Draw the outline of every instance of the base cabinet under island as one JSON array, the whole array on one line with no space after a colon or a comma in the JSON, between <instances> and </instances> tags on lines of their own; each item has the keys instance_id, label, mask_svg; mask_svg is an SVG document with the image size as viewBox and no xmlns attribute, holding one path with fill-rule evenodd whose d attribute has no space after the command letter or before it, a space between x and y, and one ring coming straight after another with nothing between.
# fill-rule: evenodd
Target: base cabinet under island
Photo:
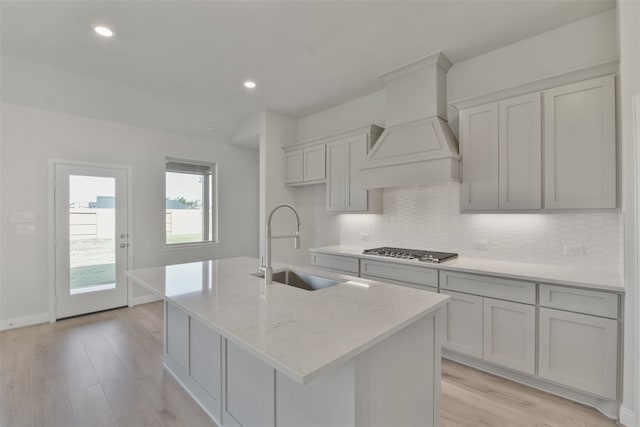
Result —
<instances>
[{"instance_id":1,"label":"base cabinet under island","mask_svg":"<svg viewBox=\"0 0 640 427\"><path fill-rule=\"evenodd\" d=\"M301 384L275 369L249 351L220 335L215 330L173 303L165 301L165 366L208 414L222 427L271 427L378 426L403 425L439 426L441 345L444 334L444 307L416 321L343 363L328 368L306 383Z\"/></svg>"}]
</instances>

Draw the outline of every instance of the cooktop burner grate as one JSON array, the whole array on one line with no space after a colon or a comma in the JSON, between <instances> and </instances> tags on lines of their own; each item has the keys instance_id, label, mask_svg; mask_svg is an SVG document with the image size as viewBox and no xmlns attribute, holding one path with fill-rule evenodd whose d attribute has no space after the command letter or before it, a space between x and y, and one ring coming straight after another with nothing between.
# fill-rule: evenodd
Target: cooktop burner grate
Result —
<instances>
[{"instance_id":1,"label":"cooktop burner grate","mask_svg":"<svg viewBox=\"0 0 640 427\"><path fill-rule=\"evenodd\" d=\"M363 254L374 255L404 259L415 260L423 262L439 263L445 261L453 259L458 257L458 254L454 253L430 251L411 249L388 247L380 247L378 248L367 249L363 251Z\"/></svg>"}]
</instances>

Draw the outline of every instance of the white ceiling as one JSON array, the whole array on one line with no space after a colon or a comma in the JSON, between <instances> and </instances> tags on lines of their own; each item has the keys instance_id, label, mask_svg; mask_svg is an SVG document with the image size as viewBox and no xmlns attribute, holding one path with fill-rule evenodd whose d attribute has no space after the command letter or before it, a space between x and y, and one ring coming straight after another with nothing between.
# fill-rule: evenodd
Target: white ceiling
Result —
<instances>
[{"instance_id":1,"label":"white ceiling","mask_svg":"<svg viewBox=\"0 0 640 427\"><path fill-rule=\"evenodd\" d=\"M297 118L381 89L377 74L437 50L443 50L454 63L615 7L615 0L403 1L256 1L55 1L1 0L2 95L5 100L154 127L228 142L241 122L254 113L268 108ZM90 29L97 24L108 24L117 33L113 39L98 39ZM250 92L241 85L248 78L256 80L258 88ZM215 125L214 131L206 130L209 122Z\"/></svg>"}]
</instances>

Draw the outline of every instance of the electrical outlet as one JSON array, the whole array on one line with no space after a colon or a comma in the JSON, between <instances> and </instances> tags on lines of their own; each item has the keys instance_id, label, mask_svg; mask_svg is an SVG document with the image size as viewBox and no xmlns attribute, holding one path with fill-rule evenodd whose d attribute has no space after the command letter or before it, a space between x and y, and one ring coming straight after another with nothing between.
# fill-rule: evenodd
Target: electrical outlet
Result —
<instances>
[{"instance_id":1,"label":"electrical outlet","mask_svg":"<svg viewBox=\"0 0 640 427\"><path fill-rule=\"evenodd\" d=\"M363 232L361 232L360 235L362 241L368 241L369 239L369 233Z\"/></svg>"},{"instance_id":2,"label":"electrical outlet","mask_svg":"<svg viewBox=\"0 0 640 427\"><path fill-rule=\"evenodd\" d=\"M581 256L585 254L584 246L580 245L564 245L564 255L567 256Z\"/></svg>"},{"instance_id":3,"label":"electrical outlet","mask_svg":"<svg viewBox=\"0 0 640 427\"><path fill-rule=\"evenodd\" d=\"M17 227L16 234L19 236L28 236L35 235L36 233L36 229L35 225L27 224L25 225L18 225Z\"/></svg>"},{"instance_id":4,"label":"electrical outlet","mask_svg":"<svg viewBox=\"0 0 640 427\"><path fill-rule=\"evenodd\" d=\"M11 212L11 221L15 223L24 223L35 222L36 220L36 213L34 212Z\"/></svg>"},{"instance_id":5,"label":"electrical outlet","mask_svg":"<svg viewBox=\"0 0 640 427\"><path fill-rule=\"evenodd\" d=\"M473 248L477 250L484 250L484 251L488 250L488 248L489 242L485 240L474 240L473 243Z\"/></svg>"}]
</instances>

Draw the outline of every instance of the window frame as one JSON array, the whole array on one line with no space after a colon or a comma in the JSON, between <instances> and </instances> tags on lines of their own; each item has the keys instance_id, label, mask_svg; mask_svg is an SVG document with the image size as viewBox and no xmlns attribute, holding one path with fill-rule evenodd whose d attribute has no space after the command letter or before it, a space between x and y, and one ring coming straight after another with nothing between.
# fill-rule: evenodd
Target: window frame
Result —
<instances>
[{"instance_id":1,"label":"window frame","mask_svg":"<svg viewBox=\"0 0 640 427\"><path fill-rule=\"evenodd\" d=\"M163 215L165 216L164 227L164 243L165 249L176 249L188 247L206 247L219 245L218 230L218 215L219 211L218 206L218 167L216 162L210 161L194 160L176 157L167 156L165 159L164 178L164 189L165 207ZM203 221L203 227L202 232L204 236L210 235L212 240L203 240L195 242L173 243L167 243L166 203L167 197L167 173L179 173L196 175L206 177L203 181L202 209ZM168 168L169 163L178 163L195 167L202 166L211 168L211 172L207 174L203 173L174 170ZM208 204L211 209L204 209ZM205 179L208 175L209 179Z\"/></svg>"}]
</instances>

